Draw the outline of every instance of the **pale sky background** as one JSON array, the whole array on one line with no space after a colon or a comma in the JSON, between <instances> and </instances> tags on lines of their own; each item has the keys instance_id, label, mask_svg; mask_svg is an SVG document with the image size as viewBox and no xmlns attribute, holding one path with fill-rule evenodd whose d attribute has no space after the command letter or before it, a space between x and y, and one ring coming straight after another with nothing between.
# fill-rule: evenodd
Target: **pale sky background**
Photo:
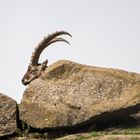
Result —
<instances>
[{"instance_id":1,"label":"pale sky background","mask_svg":"<svg viewBox=\"0 0 140 140\"><path fill-rule=\"evenodd\" d=\"M43 38L45 36L53 32L63 30L67 31L72 34L73 38L65 37L71 43L71 47L64 43L56 43L45 50L41 56L40 63L47 58L49 58L49 65L58 60L63 59L71 60L83 64L105 67L117 68L129 71L140 73L140 0L68 0L0 0L0 71L0 92L5 94L20 102L24 91L26 87L21 84L21 80L27 69L31 55L35 47Z\"/></svg>"}]
</instances>

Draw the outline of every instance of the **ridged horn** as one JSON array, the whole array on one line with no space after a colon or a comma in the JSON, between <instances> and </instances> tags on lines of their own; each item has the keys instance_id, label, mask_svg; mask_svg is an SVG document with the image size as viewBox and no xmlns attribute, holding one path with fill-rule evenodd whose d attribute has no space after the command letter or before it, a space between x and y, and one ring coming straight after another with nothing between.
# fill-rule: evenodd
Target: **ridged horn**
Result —
<instances>
[{"instance_id":1,"label":"ridged horn","mask_svg":"<svg viewBox=\"0 0 140 140\"><path fill-rule=\"evenodd\" d=\"M72 37L71 34L67 33L69 32L63 31L59 31L57 32L56 32L52 34L49 35L42 40L35 49L33 53L32 54L30 64L33 65L37 65L39 60L39 58L43 50L51 44L55 42L61 41L65 42L69 44L69 42L62 38L57 38L58 36L63 35L70 35L68 36Z\"/></svg>"}]
</instances>

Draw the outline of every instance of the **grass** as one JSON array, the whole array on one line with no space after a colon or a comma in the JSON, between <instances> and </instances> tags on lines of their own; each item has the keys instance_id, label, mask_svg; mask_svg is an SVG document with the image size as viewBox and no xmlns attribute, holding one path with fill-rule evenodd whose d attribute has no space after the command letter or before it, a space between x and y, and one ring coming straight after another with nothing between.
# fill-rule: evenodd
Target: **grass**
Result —
<instances>
[{"instance_id":1,"label":"grass","mask_svg":"<svg viewBox=\"0 0 140 140\"><path fill-rule=\"evenodd\" d=\"M140 128L129 128L125 129L115 130L110 133L112 135L119 135L117 134L126 135L138 135L139 134L140 136Z\"/></svg>"},{"instance_id":2,"label":"grass","mask_svg":"<svg viewBox=\"0 0 140 140\"><path fill-rule=\"evenodd\" d=\"M124 136L129 137L131 137L131 140L136 140L140 139L140 128L132 128L122 129L118 128L120 129L109 130L99 131L93 131L89 133L81 133L70 135L70 136L68 135L64 137L60 137L63 139L61 140L84 140L95 139L93 138L98 139L100 139L101 136L101 138L104 137L109 136L110 140L120 136L120 135L126 137ZM29 137L34 138L40 138L42 137L43 139L42 134L40 135L37 133L31 133L29 136ZM26 136L25 134L23 135L21 133L21 136ZM43 137L46 138L46 137L47 136ZM28 134L27 135L28 137Z\"/></svg>"},{"instance_id":3,"label":"grass","mask_svg":"<svg viewBox=\"0 0 140 140\"><path fill-rule=\"evenodd\" d=\"M111 136L116 135L134 135L132 136L140 135L140 128L129 128L125 129L117 129L110 131L93 131L89 133L87 134L89 135L80 134L82 135L76 136L78 137L74 140L88 140L89 138L93 138L101 136L109 135L113 135ZM134 138L136 137L132 138L132 140L136 140L139 138Z\"/></svg>"}]
</instances>

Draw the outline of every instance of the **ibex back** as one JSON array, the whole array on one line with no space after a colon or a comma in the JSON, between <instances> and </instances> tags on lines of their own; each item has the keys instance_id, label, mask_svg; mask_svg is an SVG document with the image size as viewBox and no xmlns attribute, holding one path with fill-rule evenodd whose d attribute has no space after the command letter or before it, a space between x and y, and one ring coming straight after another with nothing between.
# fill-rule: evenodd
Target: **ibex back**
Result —
<instances>
[{"instance_id":1,"label":"ibex back","mask_svg":"<svg viewBox=\"0 0 140 140\"><path fill-rule=\"evenodd\" d=\"M25 74L22 79L22 83L25 85L27 85L32 81L35 79L37 79L47 67L48 60L47 59L42 63L38 63L39 59L40 56L42 52L46 47L55 42L61 41L65 42L69 44L69 42L62 38L61 38L57 36L64 35L70 35L68 36L73 37L67 32L63 31L59 31L47 36L48 37L44 37L44 38L35 49L33 53L32 54L30 64L29 64L27 72Z\"/></svg>"}]
</instances>

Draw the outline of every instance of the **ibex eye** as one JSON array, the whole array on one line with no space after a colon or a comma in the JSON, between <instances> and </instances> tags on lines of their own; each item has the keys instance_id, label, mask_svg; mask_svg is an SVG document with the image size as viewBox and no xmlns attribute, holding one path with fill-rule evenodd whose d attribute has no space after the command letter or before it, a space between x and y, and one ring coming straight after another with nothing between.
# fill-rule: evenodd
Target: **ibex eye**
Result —
<instances>
[{"instance_id":1,"label":"ibex eye","mask_svg":"<svg viewBox=\"0 0 140 140\"><path fill-rule=\"evenodd\" d=\"M31 72L32 74L36 74L36 70L32 70Z\"/></svg>"}]
</instances>

